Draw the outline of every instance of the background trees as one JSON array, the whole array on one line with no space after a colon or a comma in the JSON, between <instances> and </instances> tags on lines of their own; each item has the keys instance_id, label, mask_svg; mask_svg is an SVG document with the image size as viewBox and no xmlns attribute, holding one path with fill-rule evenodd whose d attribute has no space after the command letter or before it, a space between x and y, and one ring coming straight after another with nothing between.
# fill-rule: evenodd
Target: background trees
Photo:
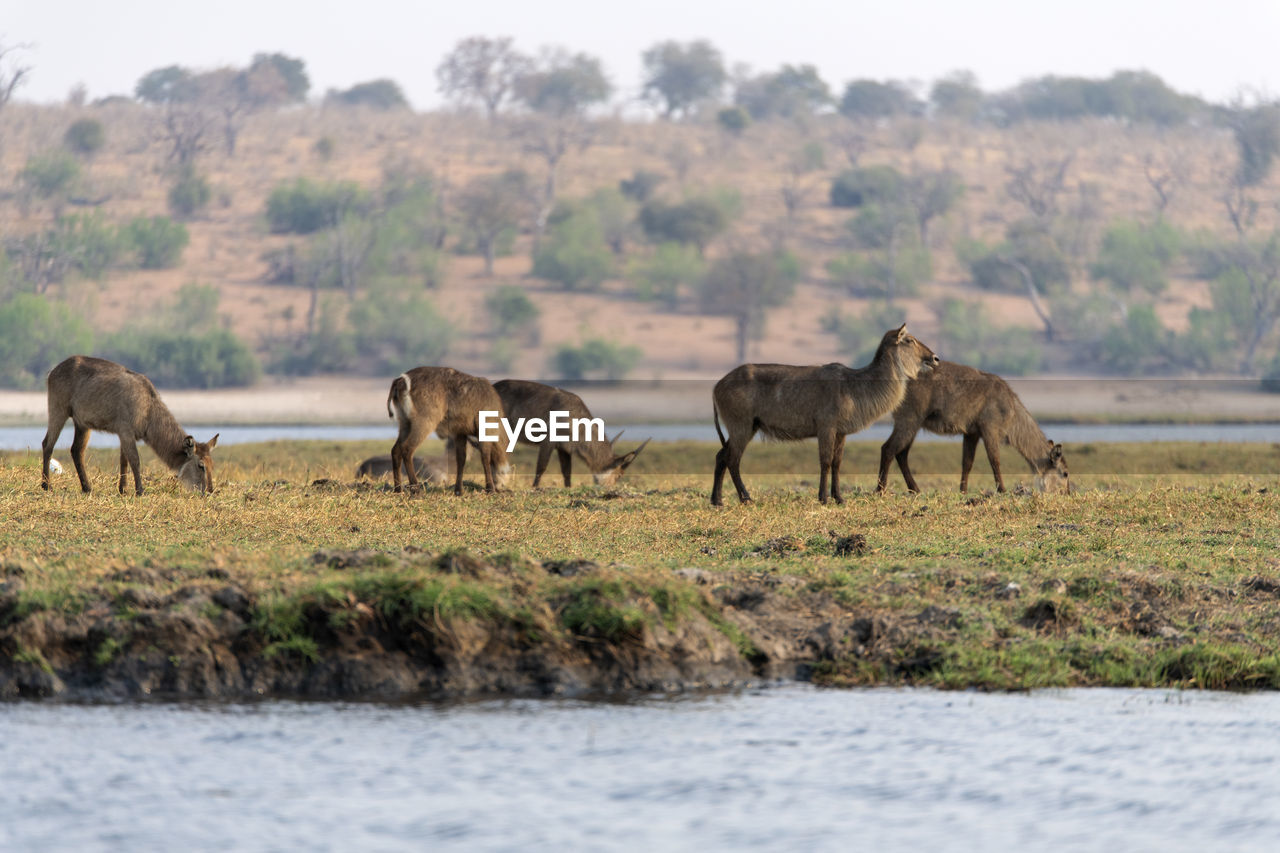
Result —
<instances>
[{"instance_id":1,"label":"background trees","mask_svg":"<svg viewBox=\"0 0 1280 853\"><path fill-rule=\"evenodd\" d=\"M687 114L700 100L717 98L727 79L720 52L707 41L698 40L683 44L673 41L664 41L649 48L641 55L644 68L643 96L659 108L663 116L668 119Z\"/></svg>"},{"instance_id":2,"label":"background trees","mask_svg":"<svg viewBox=\"0 0 1280 853\"><path fill-rule=\"evenodd\" d=\"M436 68L439 92L461 102L475 101L483 105L490 120L496 118L500 108L514 97L517 80L532 70L532 60L514 49L512 39L508 37L492 38L476 36L461 40Z\"/></svg>"}]
</instances>

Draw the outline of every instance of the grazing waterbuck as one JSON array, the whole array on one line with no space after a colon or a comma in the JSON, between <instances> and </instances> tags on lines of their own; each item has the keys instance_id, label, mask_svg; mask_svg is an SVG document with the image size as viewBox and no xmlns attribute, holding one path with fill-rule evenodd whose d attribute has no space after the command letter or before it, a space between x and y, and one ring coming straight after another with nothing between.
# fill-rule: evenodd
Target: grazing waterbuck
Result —
<instances>
[{"instance_id":1,"label":"grazing waterbuck","mask_svg":"<svg viewBox=\"0 0 1280 853\"><path fill-rule=\"evenodd\" d=\"M1027 460L1036 476L1037 484L1047 492L1070 491L1069 477L1062 447L1047 438L1009 385L997 375L952 362L942 361L934 370L911 381L902 403L894 412L894 431L882 446L877 491L885 491L891 460L896 459L909 491L920 492L908 465L908 454L920 428L942 435L963 435L962 469L960 491L966 492L978 441L983 441L999 492L1006 492L1000 465L999 448L1002 443L1009 443Z\"/></svg>"},{"instance_id":2,"label":"grazing waterbuck","mask_svg":"<svg viewBox=\"0 0 1280 853\"><path fill-rule=\"evenodd\" d=\"M456 459L455 494L462 495L462 481L467 452L467 438L479 436L479 415L481 411L491 411L502 417L503 411L500 397L488 381L447 367L417 367L400 375L391 384L387 405L389 416L398 420L399 434L390 453L395 492L401 492L401 470L405 473L411 489L418 487L418 476L412 464L413 453L434 430L442 438L453 439ZM504 490L513 472L502 442L479 442L480 458L484 472L486 491Z\"/></svg>"},{"instance_id":3,"label":"grazing waterbuck","mask_svg":"<svg viewBox=\"0 0 1280 853\"><path fill-rule=\"evenodd\" d=\"M68 417L73 421L75 433L70 453L84 493L92 492L82 457L93 429L117 434L120 444L119 492L124 495L127 471L131 468L137 496L143 494L137 441L144 441L186 486L202 493L213 492L213 468L211 452L217 444L218 434L203 444L188 435L161 400L151 381L144 375L107 360L84 356L72 356L54 367L47 377L48 399L48 429L42 444L42 488L49 490L51 455Z\"/></svg>"},{"instance_id":4,"label":"grazing waterbuck","mask_svg":"<svg viewBox=\"0 0 1280 853\"><path fill-rule=\"evenodd\" d=\"M744 449L758 430L771 439L791 441L817 436L820 466L819 501L827 503L829 474L831 498L842 504L838 477L846 435L859 431L896 408L905 395L908 381L938 363L938 357L926 346L910 335L905 325L886 332L870 364L857 370L838 363L816 366L797 366L770 364L746 364L734 369L717 383L713 392L713 414L722 445L717 455L711 502L722 506L722 480L728 469L742 503L751 501L741 478L740 464ZM719 428L722 417L729 434L727 440Z\"/></svg>"},{"instance_id":5,"label":"grazing waterbuck","mask_svg":"<svg viewBox=\"0 0 1280 853\"><path fill-rule=\"evenodd\" d=\"M554 442L547 438L537 442L527 439L527 431L519 431L520 443L538 445L539 452L532 486L537 489L550 460L552 450L556 450L565 488L571 486L572 456L577 455L589 468L597 485L614 485L647 444L647 440L634 450L622 455L614 455L613 446L622 433L607 441L599 436L597 430L588 429L575 440ZM515 423L518 419L538 419L549 423L553 412L566 412L570 421L591 420L592 415L580 397L572 392L533 381L506 379L493 384L501 399L508 419Z\"/></svg>"}]
</instances>

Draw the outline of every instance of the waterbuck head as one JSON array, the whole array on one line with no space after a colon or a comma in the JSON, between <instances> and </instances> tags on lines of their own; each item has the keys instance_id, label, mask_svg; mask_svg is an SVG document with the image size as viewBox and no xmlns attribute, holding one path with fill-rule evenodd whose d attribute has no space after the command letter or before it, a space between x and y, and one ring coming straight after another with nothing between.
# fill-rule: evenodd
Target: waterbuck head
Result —
<instances>
[{"instance_id":1,"label":"waterbuck head","mask_svg":"<svg viewBox=\"0 0 1280 853\"><path fill-rule=\"evenodd\" d=\"M910 379L916 378L922 370L930 370L939 364L940 360L934 352L907 332L906 323L896 329L889 330L883 337L876 358L886 356L896 364L901 374Z\"/></svg>"},{"instance_id":2,"label":"waterbuck head","mask_svg":"<svg viewBox=\"0 0 1280 853\"><path fill-rule=\"evenodd\" d=\"M613 457L601 471L592 471L595 485L612 486L616 484L624 472L634 461L651 439L646 439L638 448L621 456L613 455L613 446L623 433L622 430L608 442L609 454ZM576 453L582 460L590 465L591 461L582 452L581 448L577 448Z\"/></svg>"},{"instance_id":3,"label":"waterbuck head","mask_svg":"<svg viewBox=\"0 0 1280 853\"><path fill-rule=\"evenodd\" d=\"M1070 494L1070 485L1069 476L1062 445L1049 441L1046 456L1037 466L1038 470L1035 484L1046 493L1063 493Z\"/></svg>"},{"instance_id":4,"label":"waterbuck head","mask_svg":"<svg viewBox=\"0 0 1280 853\"><path fill-rule=\"evenodd\" d=\"M218 433L206 443L199 443L190 435L185 436L183 446L186 458L179 468L177 474L178 480L191 490L204 494L210 494L214 491L213 476L213 466L211 451L217 445Z\"/></svg>"}]
</instances>

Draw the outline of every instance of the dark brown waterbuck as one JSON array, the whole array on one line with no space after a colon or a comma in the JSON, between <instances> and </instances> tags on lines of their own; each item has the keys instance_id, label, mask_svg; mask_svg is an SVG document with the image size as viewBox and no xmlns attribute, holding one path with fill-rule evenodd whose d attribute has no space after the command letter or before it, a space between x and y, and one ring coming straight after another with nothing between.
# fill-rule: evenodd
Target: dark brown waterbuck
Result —
<instances>
[{"instance_id":1,"label":"dark brown waterbuck","mask_svg":"<svg viewBox=\"0 0 1280 853\"><path fill-rule=\"evenodd\" d=\"M896 408L905 396L908 381L939 362L931 350L908 333L905 325L886 332L870 364L857 370L838 363L816 366L797 366L770 364L746 364L734 369L717 383L713 392L714 419L723 448L717 453L711 503L722 506L722 480L728 469L741 502L751 501L740 475L740 464L744 449L758 430L771 439L793 441L817 436L820 462L819 501L827 502L829 473L831 498L842 504L839 482L839 472L846 434L855 433ZM727 440L719 428L722 418L728 431Z\"/></svg>"},{"instance_id":2,"label":"dark brown waterbuck","mask_svg":"<svg viewBox=\"0 0 1280 853\"><path fill-rule=\"evenodd\" d=\"M418 476L411 463L414 452L434 430L442 438L453 439L456 459L455 494L462 495L462 481L467 452L467 438L479 438L480 411L496 412L500 419L503 415L502 402L489 381L446 367L417 367L397 377L391 384L387 405L389 416L398 420L399 434L391 452L394 491L401 492L401 470L405 473L411 489L418 487ZM486 492L505 489L512 474L512 468L503 445L503 437L499 434L499 441L479 442Z\"/></svg>"},{"instance_id":3,"label":"dark brown waterbuck","mask_svg":"<svg viewBox=\"0 0 1280 853\"><path fill-rule=\"evenodd\" d=\"M186 486L203 493L213 492L213 468L211 452L217 443L218 435L203 444L188 435L161 400L151 381L144 375L107 360L84 356L72 356L54 367L48 375L48 428L42 444L42 488L49 489L51 455L68 417L73 421L75 431L70 452L84 493L92 492L82 457L93 429L117 434L120 444L119 493L124 494L127 470L131 469L137 496L143 494L137 441L144 441Z\"/></svg>"},{"instance_id":4,"label":"dark brown waterbuck","mask_svg":"<svg viewBox=\"0 0 1280 853\"><path fill-rule=\"evenodd\" d=\"M613 446L622 432L609 441L601 437L602 423L600 429L581 429L576 440L554 442L549 439L531 442L524 430L519 431L519 442L540 447L532 486L537 489L550 460L552 449L556 451L565 487L570 487L573 456L578 456L589 468L597 485L614 485L648 443L648 439L634 450L622 455L614 455ZM520 419L538 419L550 424L551 412L566 412L570 421L592 420L592 415L580 397L572 392L533 381L507 379L494 383L510 422L515 423Z\"/></svg>"},{"instance_id":5,"label":"dark brown waterbuck","mask_svg":"<svg viewBox=\"0 0 1280 853\"><path fill-rule=\"evenodd\" d=\"M942 435L963 435L962 468L960 490L966 492L979 440L983 441L999 492L1006 492L999 456L999 446L1007 442L1026 459L1036 476L1037 484L1047 492L1071 491L1062 445L1056 444L1047 438L1009 385L997 375L943 360L934 370L911 381L901 405L894 411L894 431L882 446L877 491L885 491L891 460L896 459L910 492L920 491L908 465L908 454L920 428Z\"/></svg>"}]
</instances>

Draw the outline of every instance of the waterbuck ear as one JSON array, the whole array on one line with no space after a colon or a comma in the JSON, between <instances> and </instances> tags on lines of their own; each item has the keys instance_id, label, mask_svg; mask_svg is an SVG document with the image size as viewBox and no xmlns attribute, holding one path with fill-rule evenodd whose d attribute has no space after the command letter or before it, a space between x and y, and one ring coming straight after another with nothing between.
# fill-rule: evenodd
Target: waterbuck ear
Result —
<instances>
[{"instance_id":1,"label":"waterbuck ear","mask_svg":"<svg viewBox=\"0 0 1280 853\"><path fill-rule=\"evenodd\" d=\"M189 435L185 435L183 443L183 451L188 458L194 458L195 454L196 442L193 436Z\"/></svg>"},{"instance_id":2,"label":"waterbuck ear","mask_svg":"<svg viewBox=\"0 0 1280 853\"><path fill-rule=\"evenodd\" d=\"M211 450L216 447L218 439L220 433L212 437L207 444L207 449Z\"/></svg>"},{"instance_id":3,"label":"waterbuck ear","mask_svg":"<svg viewBox=\"0 0 1280 853\"><path fill-rule=\"evenodd\" d=\"M902 326L898 328L896 335L896 342L899 343L903 342L907 336L907 329L905 321Z\"/></svg>"},{"instance_id":4,"label":"waterbuck ear","mask_svg":"<svg viewBox=\"0 0 1280 853\"><path fill-rule=\"evenodd\" d=\"M615 460L615 464L624 470L633 463L638 455L647 445L651 439L646 439L641 445L634 450Z\"/></svg>"},{"instance_id":5,"label":"waterbuck ear","mask_svg":"<svg viewBox=\"0 0 1280 853\"><path fill-rule=\"evenodd\" d=\"M1054 444L1050 452L1050 460L1055 462L1063 458L1063 449L1061 444Z\"/></svg>"}]
</instances>

